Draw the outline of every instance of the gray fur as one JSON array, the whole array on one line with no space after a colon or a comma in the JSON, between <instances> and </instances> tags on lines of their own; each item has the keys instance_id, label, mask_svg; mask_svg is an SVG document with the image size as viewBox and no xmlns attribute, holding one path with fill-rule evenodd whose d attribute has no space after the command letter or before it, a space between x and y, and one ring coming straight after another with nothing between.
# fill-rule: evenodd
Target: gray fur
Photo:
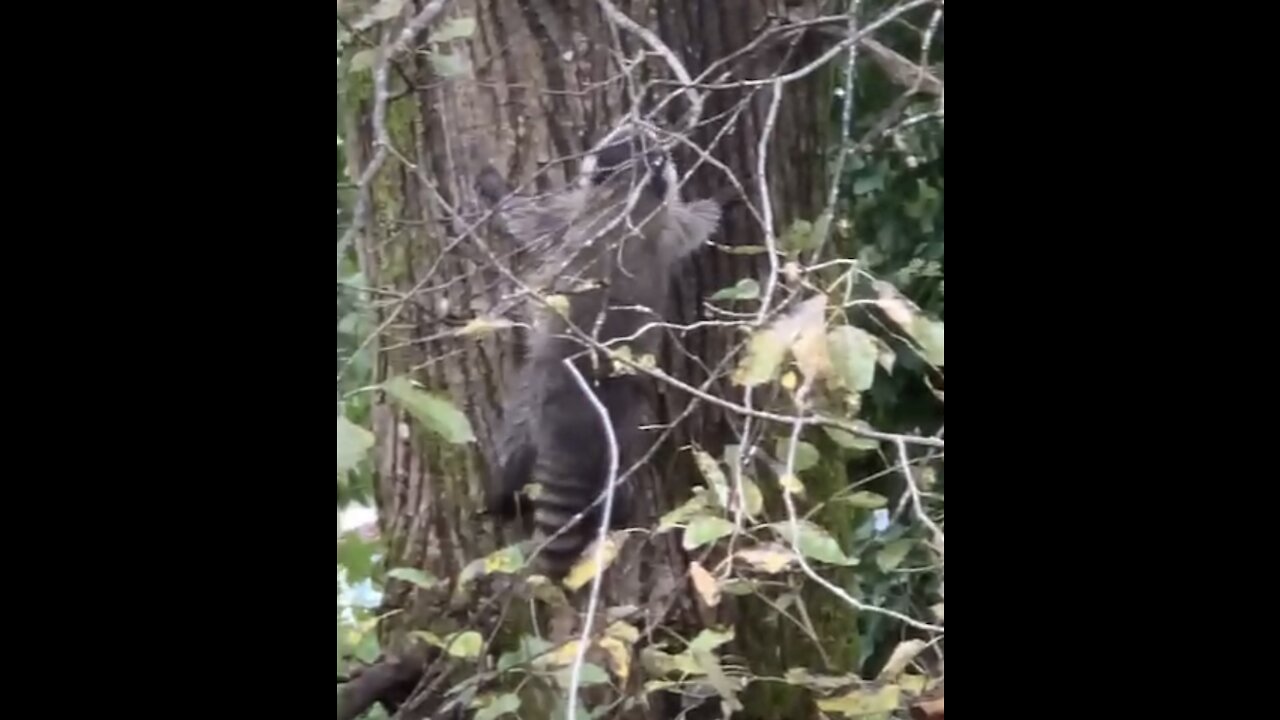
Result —
<instances>
[{"instance_id":1,"label":"gray fur","mask_svg":"<svg viewBox=\"0 0 1280 720\"><path fill-rule=\"evenodd\" d=\"M625 128L601 143L602 149L586 159L578 183L541 203L527 203L505 214L507 229L523 246L545 246L540 264L526 281L534 290L564 294L570 303L569 320L581 331L592 335L602 310L606 311L596 339L606 345L610 339L634 336L643 325L666 318L675 266L703 245L718 227L721 211L715 201L680 202L675 184L677 175L668 155L645 146L653 137ZM563 336L572 332L559 315L541 310L536 321L528 359L509 394L499 450L502 466L500 512L508 517L517 506L512 498L526 483L537 482L542 490L533 503L534 524L542 540L556 531L597 498L607 479L608 448L598 414L561 361L570 357L608 411L620 451L619 470L623 471L645 451L645 436L637 426L649 421L647 404L650 379L641 374L612 374L610 362L577 339ZM600 519L592 515L553 541L543 551L545 573L559 576L591 540ZM662 329L654 328L627 342L634 357L659 353ZM612 523L615 527L628 516L629 502L625 484L616 490ZM599 237L595 237L618 218L637 184L641 189L630 214ZM622 310L617 306L644 306L654 311ZM589 290L584 285L601 279L605 284Z\"/></svg>"}]
</instances>

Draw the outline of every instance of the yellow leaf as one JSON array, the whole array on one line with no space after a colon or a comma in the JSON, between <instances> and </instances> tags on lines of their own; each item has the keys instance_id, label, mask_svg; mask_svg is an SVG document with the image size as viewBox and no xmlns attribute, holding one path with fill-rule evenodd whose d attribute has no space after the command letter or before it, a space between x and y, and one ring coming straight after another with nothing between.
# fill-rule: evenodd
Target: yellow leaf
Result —
<instances>
[{"instance_id":1,"label":"yellow leaf","mask_svg":"<svg viewBox=\"0 0 1280 720\"><path fill-rule=\"evenodd\" d=\"M542 656L538 664L547 667L565 666L570 665L575 661L580 643L578 640L573 640L564 644L553 651Z\"/></svg>"},{"instance_id":2,"label":"yellow leaf","mask_svg":"<svg viewBox=\"0 0 1280 720\"><path fill-rule=\"evenodd\" d=\"M925 690L927 679L925 675L907 673L900 676L897 681L899 685L903 690L913 694L920 694Z\"/></svg>"},{"instance_id":3,"label":"yellow leaf","mask_svg":"<svg viewBox=\"0 0 1280 720\"><path fill-rule=\"evenodd\" d=\"M603 549L602 565L597 568L596 559L596 542L584 552L582 558L575 564L561 583L572 592L591 582L597 572L601 572L609 566L616 557L618 550L617 545L611 536L605 538Z\"/></svg>"},{"instance_id":4,"label":"yellow leaf","mask_svg":"<svg viewBox=\"0 0 1280 720\"><path fill-rule=\"evenodd\" d=\"M737 552L736 556L749 563L756 569L771 574L778 573L790 564L795 555L788 549L778 544L770 544L762 547L741 550Z\"/></svg>"},{"instance_id":5,"label":"yellow leaf","mask_svg":"<svg viewBox=\"0 0 1280 720\"><path fill-rule=\"evenodd\" d=\"M833 370L827 344L827 339L822 314L817 314L812 323L805 326L792 346L792 352L795 357L797 365L806 378L815 379L827 376Z\"/></svg>"},{"instance_id":6,"label":"yellow leaf","mask_svg":"<svg viewBox=\"0 0 1280 720\"><path fill-rule=\"evenodd\" d=\"M715 607L720 603L721 595L716 579L699 562L695 561L690 565L690 575L696 589L703 600L710 607Z\"/></svg>"},{"instance_id":7,"label":"yellow leaf","mask_svg":"<svg viewBox=\"0 0 1280 720\"><path fill-rule=\"evenodd\" d=\"M458 331L457 334L461 336L471 336L485 333L500 329L510 328L514 325L511 321L499 318L490 318L483 317L474 319Z\"/></svg>"},{"instance_id":8,"label":"yellow leaf","mask_svg":"<svg viewBox=\"0 0 1280 720\"><path fill-rule=\"evenodd\" d=\"M838 697L817 699L817 707L824 712L839 713L848 716L856 716L882 712L890 712L898 707L900 695L900 688L895 685L889 685L876 690L856 690Z\"/></svg>"},{"instance_id":9,"label":"yellow leaf","mask_svg":"<svg viewBox=\"0 0 1280 720\"><path fill-rule=\"evenodd\" d=\"M793 474L785 473L779 478L779 483L782 488L793 495L803 496L805 492L804 484Z\"/></svg>"},{"instance_id":10,"label":"yellow leaf","mask_svg":"<svg viewBox=\"0 0 1280 720\"><path fill-rule=\"evenodd\" d=\"M486 574L498 572L508 574L517 572L524 565L524 559L518 545L512 545L489 554L485 559L484 566Z\"/></svg>"},{"instance_id":11,"label":"yellow leaf","mask_svg":"<svg viewBox=\"0 0 1280 720\"><path fill-rule=\"evenodd\" d=\"M780 384L788 391L794 391L797 386L798 382L796 374L792 371L788 371L783 374L780 380Z\"/></svg>"},{"instance_id":12,"label":"yellow leaf","mask_svg":"<svg viewBox=\"0 0 1280 720\"><path fill-rule=\"evenodd\" d=\"M607 628L605 632L606 636L618 639L628 643L633 644L639 640L640 634L638 629L634 626L624 621L616 621Z\"/></svg>"},{"instance_id":13,"label":"yellow leaf","mask_svg":"<svg viewBox=\"0 0 1280 720\"><path fill-rule=\"evenodd\" d=\"M630 655L628 650L618 638L604 637L597 644L608 653L611 667L621 683L625 684L629 676L629 665Z\"/></svg>"},{"instance_id":14,"label":"yellow leaf","mask_svg":"<svg viewBox=\"0 0 1280 720\"><path fill-rule=\"evenodd\" d=\"M569 300L565 295L550 295L545 297L545 301L551 309L563 316L567 316L569 309Z\"/></svg>"},{"instance_id":15,"label":"yellow leaf","mask_svg":"<svg viewBox=\"0 0 1280 720\"><path fill-rule=\"evenodd\" d=\"M885 665L878 676L878 680L892 680L906 669L909 662L925 649L927 645L923 640L913 639L898 643Z\"/></svg>"},{"instance_id":16,"label":"yellow leaf","mask_svg":"<svg viewBox=\"0 0 1280 720\"><path fill-rule=\"evenodd\" d=\"M438 647L444 647L444 641L433 633L426 631L413 631L410 636L416 637L433 646Z\"/></svg>"}]
</instances>

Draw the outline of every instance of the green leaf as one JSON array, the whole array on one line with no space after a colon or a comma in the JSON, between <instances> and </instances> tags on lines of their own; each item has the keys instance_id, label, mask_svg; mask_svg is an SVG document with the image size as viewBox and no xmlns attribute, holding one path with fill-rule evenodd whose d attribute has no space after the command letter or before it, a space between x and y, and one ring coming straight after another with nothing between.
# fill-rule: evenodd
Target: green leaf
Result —
<instances>
[{"instance_id":1,"label":"green leaf","mask_svg":"<svg viewBox=\"0 0 1280 720\"><path fill-rule=\"evenodd\" d=\"M879 355L878 349L868 334L859 328L847 324L833 329L828 334L828 345L833 364L844 385L850 389L859 392L869 389L872 384Z\"/></svg>"},{"instance_id":2,"label":"green leaf","mask_svg":"<svg viewBox=\"0 0 1280 720\"><path fill-rule=\"evenodd\" d=\"M521 705L520 697L513 693L506 693L497 697L475 713L474 720L493 720L504 715L517 713Z\"/></svg>"},{"instance_id":3,"label":"green leaf","mask_svg":"<svg viewBox=\"0 0 1280 720\"><path fill-rule=\"evenodd\" d=\"M377 543L364 540L357 532L348 532L337 542L337 562L346 569L347 582L356 583L370 576L373 570L373 557L379 548Z\"/></svg>"},{"instance_id":4,"label":"green leaf","mask_svg":"<svg viewBox=\"0 0 1280 720\"><path fill-rule=\"evenodd\" d=\"M692 651L704 651L709 652L722 645L734 639L735 635L735 630L731 627L723 632L707 629L703 629L690 643L688 648Z\"/></svg>"},{"instance_id":5,"label":"green leaf","mask_svg":"<svg viewBox=\"0 0 1280 720\"><path fill-rule=\"evenodd\" d=\"M696 464L701 474L713 492L718 503L722 507L727 506L728 490L728 481L718 462L709 454L701 450L694 450L694 456Z\"/></svg>"},{"instance_id":6,"label":"green leaf","mask_svg":"<svg viewBox=\"0 0 1280 720\"><path fill-rule=\"evenodd\" d=\"M400 567L390 570L387 574L388 577L406 581L425 589L430 589L439 583L438 579L432 575L419 569L407 567Z\"/></svg>"},{"instance_id":7,"label":"green leaf","mask_svg":"<svg viewBox=\"0 0 1280 720\"><path fill-rule=\"evenodd\" d=\"M889 543L876 553L876 562L882 571L890 572L900 565L916 542L911 539L900 539Z\"/></svg>"},{"instance_id":8,"label":"green leaf","mask_svg":"<svg viewBox=\"0 0 1280 720\"><path fill-rule=\"evenodd\" d=\"M820 456L816 447L804 441L797 441L796 446L794 471L801 472L813 468L819 463ZM790 438L782 438L777 441L775 449L777 458L781 461L786 461L790 444Z\"/></svg>"},{"instance_id":9,"label":"green leaf","mask_svg":"<svg viewBox=\"0 0 1280 720\"><path fill-rule=\"evenodd\" d=\"M798 542L794 541L789 521L772 524L775 531L788 542L794 544L804 556L820 561L838 565L849 566L858 564L857 559L847 557L834 537L823 528L807 520L796 520L799 531Z\"/></svg>"},{"instance_id":10,"label":"green leaf","mask_svg":"<svg viewBox=\"0 0 1280 720\"><path fill-rule=\"evenodd\" d=\"M351 73L357 73L367 71L373 68L376 60L376 49L364 49L353 54L350 60L349 68Z\"/></svg>"},{"instance_id":11,"label":"green leaf","mask_svg":"<svg viewBox=\"0 0 1280 720\"><path fill-rule=\"evenodd\" d=\"M431 42L441 43L463 38L469 38L474 34L476 27L476 20L472 17L457 17L446 20L429 38Z\"/></svg>"},{"instance_id":12,"label":"green leaf","mask_svg":"<svg viewBox=\"0 0 1280 720\"><path fill-rule=\"evenodd\" d=\"M838 713L847 717L858 717L863 718L873 713L888 713L898 708L901 692L897 685L887 685L876 689L859 689L838 697L816 699L818 710L829 713Z\"/></svg>"},{"instance_id":13,"label":"green leaf","mask_svg":"<svg viewBox=\"0 0 1280 720\"><path fill-rule=\"evenodd\" d=\"M500 656L497 666L498 671L504 671L512 667L523 664L544 653L552 647L550 642L532 635L525 635L521 637L519 648L504 653Z\"/></svg>"},{"instance_id":14,"label":"green leaf","mask_svg":"<svg viewBox=\"0 0 1280 720\"><path fill-rule=\"evenodd\" d=\"M753 334L748 343L746 353L735 374L734 381L743 386L755 386L771 380L784 359L788 348L786 343L773 330L765 328Z\"/></svg>"},{"instance_id":15,"label":"green leaf","mask_svg":"<svg viewBox=\"0 0 1280 720\"><path fill-rule=\"evenodd\" d=\"M888 502L884 496L868 491L859 491L844 499L845 502L859 508L870 509L875 509L885 507Z\"/></svg>"},{"instance_id":16,"label":"green leaf","mask_svg":"<svg viewBox=\"0 0 1280 720\"><path fill-rule=\"evenodd\" d=\"M345 416L337 416L337 473L343 473L355 467L374 443L374 435L367 430L350 422Z\"/></svg>"},{"instance_id":17,"label":"green leaf","mask_svg":"<svg viewBox=\"0 0 1280 720\"><path fill-rule=\"evenodd\" d=\"M944 347L943 334L944 326L943 322L930 320L917 314L910 328L911 334L922 346L926 359L931 363L939 367L944 367Z\"/></svg>"},{"instance_id":18,"label":"green leaf","mask_svg":"<svg viewBox=\"0 0 1280 720\"><path fill-rule=\"evenodd\" d=\"M444 54L437 52L431 52L430 60L436 73L445 78L456 78L469 76L471 67L468 60L460 54Z\"/></svg>"},{"instance_id":19,"label":"green leaf","mask_svg":"<svg viewBox=\"0 0 1280 720\"><path fill-rule=\"evenodd\" d=\"M446 640L449 654L454 657L463 658L474 658L478 656L483 646L483 638L479 632L473 631L465 631Z\"/></svg>"},{"instance_id":20,"label":"green leaf","mask_svg":"<svg viewBox=\"0 0 1280 720\"><path fill-rule=\"evenodd\" d=\"M354 655L360 660L366 664L371 664L375 662L381 653L381 649L378 640L377 632L367 632L362 634L360 639L354 650Z\"/></svg>"},{"instance_id":21,"label":"green leaf","mask_svg":"<svg viewBox=\"0 0 1280 720\"><path fill-rule=\"evenodd\" d=\"M807 220L800 219L793 222L781 239L781 247L784 251L794 253L805 251L816 247L816 236L813 223Z\"/></svg>"},{"instance_id":22,"label":"green leaf","mask_svg":"<svg viewBox=\"0 0 1280 720\"><path fill-rule=\"evenodd\" d=\"M492 553L485 557L484 568L485 574L498 573L512 574L518 571L525 563L523 552L518 544L513 544Z\"/></svg>"},{"instance_id":23,"label":"green leaf","mask_svg":"<svg viewBox=\"0 0 1280 720\"><path fill-rule=\"evenodd\" d=\"M450 401L416 388L409 379L403 376L398 376L383 383L382 389L403 406L423 425L449 442L456 444L462 444L474 441L475 437L469 421Z\"/></svg>"},{"instance_id":24,"label":"green leaf","mask_svg":"<svg viewBox=\"0 0 1280 720\"><path fill-rule=\"evenodd\" d=\"M701 546L715 541L732 533L735 527L733 523L723 518L702 515L693 519L686 528L683 539L683 546L685 550L692 550Z\"/></svg>"},{"instance_id":25,"label":"green leaf","mask_svg":"<svg viewBox=\"0 0 1280 720\"><path fill-rule=\"evenodd\" d=\"M584 662L581 667L579 678L580 687L609 683L609 677L605 670L594 663ZM567 667L555 673L557 681L562 687L567 688L571 685L571 667Z\"/></svg>"},{"instance_id":26,"label":"green leaf","mask_svg":"<svg viewBox=\"0 0 1280 720\"><path fill-rule=\"evenodd\" d=\"M706 492L701 492L696 494L680 506L663 515L658 525L657 532L663 532L677 526L684 524L689 520L705 510L708 505Z\"/></svg>"},{"instance_id":27,"label":"green leaf","mask_svg":"<svg viewBox=\"0 0 1280 720\"><path fill-rule=\"evenodd\" d=\"M739 281L735 286L719 290L710 297L710 300L753 300L758 299L760 292L760 284L754 279L748 278Z\"/></svg>"}]
</instances>

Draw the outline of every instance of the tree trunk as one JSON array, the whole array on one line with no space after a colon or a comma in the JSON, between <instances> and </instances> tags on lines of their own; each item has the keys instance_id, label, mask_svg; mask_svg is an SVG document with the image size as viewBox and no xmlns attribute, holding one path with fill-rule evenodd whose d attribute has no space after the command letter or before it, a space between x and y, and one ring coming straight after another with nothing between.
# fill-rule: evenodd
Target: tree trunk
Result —
<instances>
[{"instance_id":1,"label":"tree trunk","mask_svg":"<svg viewBox=\"0 0 1280 720\"><path fill-rule=\"evenodd\" d=\"M641 37L610 24L592 0L455 0L428 26L433 33L457 18L474 18L475 32L466 39L431 45L429 31L413 39L419 51L393 59L385 124L393 147L367 189L366 225L354 235L366 283L377 290L376 382L405 375L453 402L470 420L477 442L455 446L424 430L414 415L382 393L374 401L376 500L388 568L420 568L449 584L472 561L522 538L516 530L479 520L495 455L494 434L501 415L501 390L520 363L518 338L507 332L451 337L447 315L485 307L507 289L477 262L476 249L462 233L482 209L473 184L487 162L516 182L543 189L569 183L578 169L576 158L637 100L619 76L618 58L634 59L646 48ZM695 77L719 59L735 80L761 78L803 66L823 49L805 36L779 34L734 57L796 3L756 0L638 1L616 3L624 14L656 32ZM716 242L729 246L763 245L763 236L742 197L760 208L757 148L773 96L770 84L708 92L701 126L688 135L741 181L737 189L720 170L703 163L684 191L685 198L714 196L729 202ZM389 580L380 635L389 664L410 672L384 672L382 699L404 700L416 686L437 685L399 716L425 718L447 701L443 692L466 675L443 678L434 648L407 633L427 629L438 635L484 624L474 615L484 602L459 598L451 587L423 590L408 581ZM816 218L825 199L823 127L827 126L831 76L824 69L787 84L771 133L766 169L776 232L798 218ZM630 540L609 572L602 608L631 604L642 609L640 624L696 628L753 616L732 597L710 612L686 588L686 560L675 536L669 534ZM704 403L678 426L638 483L639 517L653 519L686 499L700 476L688 453L677 449L694 442L718 457L726 441L727 419L721 409ZM705 319L700 299L745 277L759 276L764 256L708 248L684 269L676 288L681 323ZM367 70L347 74L341 100L350 177L360 178L378 151L373 74ZM683 352L666 352L667 372L698 387L739 338L712 329L687 333ZM368 8L344 13L355 30L352 54L393 40L427 1L410 2L400 19L366 28L354 24ZM786 658L785 631L754 626L749 647L769 646L769 656L746 658L756 671L805 663L807 650ZM807 715L776 695L768 705L752 705L742 717L801 717ZM640 86L671 73L651 52L632 75ZM661 423L676 418L693 398L669 388L663 394ZM635 708L636 717L673 717L657 704ZM672 88L659 85L644 94L648 104ZM698 157L686 149L676 155L682 169ZM727 383L708 391L729 398L734 392ZM674 123L685 104L676 101L667 120ZM463 60L467 72L452 74Z\"/></svg>"}]
</instances>

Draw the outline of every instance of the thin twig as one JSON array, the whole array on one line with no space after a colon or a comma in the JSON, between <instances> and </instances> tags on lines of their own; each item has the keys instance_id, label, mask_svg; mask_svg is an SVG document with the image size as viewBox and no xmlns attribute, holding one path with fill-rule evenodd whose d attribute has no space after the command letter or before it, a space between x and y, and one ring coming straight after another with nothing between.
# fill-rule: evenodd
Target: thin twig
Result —
<instances>
[{"instance_id":1,"label":"thin twig","mask_svg":"<svg viewBox=\"0 0 1280 720\"><path fill-rule=\"evenodd\" d=\"M589 385L571 361L567 359L562 362L572 375L579 388L596 410L606 437L609 461L609 469L603 511L600 518L595 551L596 573L593 577L577 653L572 666L570 684L568 691L568 720L576 720L576 699L582 665L584 661L604 574L603 557L614 496L613 483L618 471L619 453L616 436L613 430L607 410L591 390Z\"/></svg>"}]
</instances>

